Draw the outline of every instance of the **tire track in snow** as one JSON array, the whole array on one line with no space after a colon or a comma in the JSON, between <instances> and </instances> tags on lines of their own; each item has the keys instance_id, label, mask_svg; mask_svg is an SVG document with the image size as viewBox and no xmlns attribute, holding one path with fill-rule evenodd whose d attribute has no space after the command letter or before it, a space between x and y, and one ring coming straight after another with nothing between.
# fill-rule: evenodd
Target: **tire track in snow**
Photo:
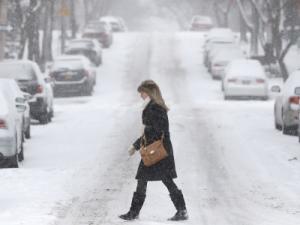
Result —
<instances>
[{"instance_id":1,"label":"tire track in snow","mask_svg":"<svg viewBox=\"0 0 300 225\"><path fill-rule=\"evenodd\" d=\"M129 54L130 59L127 66L125 73L122 77L122 81L114 88L121 88L124 95L124 99L121 98L123 107L117 108L112 111L115 118L115 124L109 136L101 139L104 140L102 148L107 148L108 151L119 151L119 154L111 155L115 158L108 159L110 162L105 171L97 171L97 165L94 171L86 171L94 174L95 180L98 179L98 181L93 182L89 190L84 191L82 195L73 198L69 206L62 208L57 212L59 217L57 221L52 224L59 225L95 225L107 223L112 225L109 214L111 209L109 205L111 201L115 199L120 193L124 186L132 184L133 176L137 167L137 160L134 164L132 158L129 162L126 149L131 144L132 138L136 138L139 134L140 128L138 129L140 113L133 102L137 100L136 86L144 79L148 76L149 60L151 56L150 44L148 35L136 34L136 38Z\"/></svg>"}]
</instances>

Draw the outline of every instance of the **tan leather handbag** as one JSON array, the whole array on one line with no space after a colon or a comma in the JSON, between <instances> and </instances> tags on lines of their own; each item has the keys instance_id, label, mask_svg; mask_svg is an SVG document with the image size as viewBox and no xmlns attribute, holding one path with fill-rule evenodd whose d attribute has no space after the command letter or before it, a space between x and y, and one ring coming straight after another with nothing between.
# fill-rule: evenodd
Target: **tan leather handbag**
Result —
<instances>
[{"instance_id":1,"label":"tan leather handbag","mask_svg":"<svg viewBox=\"0 0 300 225\"><path fill-rule=\"evenodd\" d=\"M164 135L162 135L161 139L149 145L147 145L147 142L144 134L143 137L141 140L141 147L140 152L143 162L146 167L149 167L168 157L168 154L163 144ZM142 143L142 140L144 140L144 143Z\"/></svg>"}]
</instances>

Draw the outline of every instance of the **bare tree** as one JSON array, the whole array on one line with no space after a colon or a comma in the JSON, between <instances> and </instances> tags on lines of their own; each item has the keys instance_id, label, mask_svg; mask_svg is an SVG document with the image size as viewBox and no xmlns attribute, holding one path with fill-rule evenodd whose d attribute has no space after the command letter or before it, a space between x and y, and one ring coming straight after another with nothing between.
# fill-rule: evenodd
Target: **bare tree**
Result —
<instances>
[{"instance_id":1,"label":"bare tree","mask_svg":"<svg viewBox=\"0 0 300 225\"><path fill-rule=\"evenodd\" d=\"M218 25L221 27L228 27L229 23L229 15L233 5L234 1L232 0L214 0L214 8L217 21Z\"/></svg>"}]
</instances>

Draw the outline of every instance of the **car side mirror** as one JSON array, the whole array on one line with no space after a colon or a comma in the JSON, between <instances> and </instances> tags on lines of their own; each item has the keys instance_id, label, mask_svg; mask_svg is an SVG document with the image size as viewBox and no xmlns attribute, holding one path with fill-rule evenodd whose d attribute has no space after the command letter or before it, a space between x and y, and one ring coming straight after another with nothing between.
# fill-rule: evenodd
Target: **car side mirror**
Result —
<instances>
[{"instance_id":1,"label":"car side mirror","mask_svg":"<svg viewBox=\"0 0 300 225\"><path fill-rule=\"evenodd\" d=\"M20 104L24 104L26 101L25 96L24 98L20 97L17 97L15 100L16 103Z\"/></svg>"},{"instance_id":2,"label":"car side mirror","mask_svg":"<svg viewBox=\"0 0 300 225\"><path fill-rule=\"evenodd\" d=\"M296 87L295 89L295 93L296 95L300 96L300 87Z\"/></svg>"},{"instance_id":3,"label":"car side mirror","mask_svg":"<svg viewBox=\"0 0 300 225\"><path fill-rule=\"evenodd\" d=\"M271 87L271 92L278 93L282 92L281 91L281 90L280 86L276 85ZM300 89L299 90L300 92Z\"/></svg>"},{"instance_id":4,"label":"car side mirror","mask_svg":"<svg viewBox=\"0 0 300 225\"><path fill-rule=\"evenodd\" d=\"M16 106L18 112L20 113L24 113L25 112L27 108L26 105L18 104Z\"/></svg>"},{"instance_id":5,"label":"car side mirror","mask_svg":"<svg viewBox=\"0 0 300 225\"><path fill-rule=\"evenodd\" d=\"M51 83L52 81L53 80L49 77L47 77L44 79L46 83Z\"/></svg>"},{"instance_id":6,"label":"car side mirror","mask_svg":"<svg viewBox=\"0 0 300 225\"><path fill-rule=\"evenodd\" d=\"M26 101L27 101L31 100L33 96L28 93L23 92L23 95Z\"/></svg>"}]
</instances>

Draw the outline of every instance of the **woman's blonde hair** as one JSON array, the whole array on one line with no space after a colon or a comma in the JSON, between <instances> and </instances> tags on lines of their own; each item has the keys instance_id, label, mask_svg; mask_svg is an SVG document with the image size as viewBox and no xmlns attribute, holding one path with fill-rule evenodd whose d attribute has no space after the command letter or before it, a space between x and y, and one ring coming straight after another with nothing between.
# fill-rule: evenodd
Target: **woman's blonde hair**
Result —
<instances>
[{"instance_id":1,"label":"woman's blonde hair","mask_svg":"<svg viewBox=\"0 0 300 225\"><path fill-rule=\"evenodd\" d=\"M161 106L166 110L169 111L169 109L165 103L165 102L162 96L159 86L152 80L146 80L142 82L138 88L138 92L144 92L149 95L150 99L154 101L156 103Z\"/></svg>"}]
</instances>

